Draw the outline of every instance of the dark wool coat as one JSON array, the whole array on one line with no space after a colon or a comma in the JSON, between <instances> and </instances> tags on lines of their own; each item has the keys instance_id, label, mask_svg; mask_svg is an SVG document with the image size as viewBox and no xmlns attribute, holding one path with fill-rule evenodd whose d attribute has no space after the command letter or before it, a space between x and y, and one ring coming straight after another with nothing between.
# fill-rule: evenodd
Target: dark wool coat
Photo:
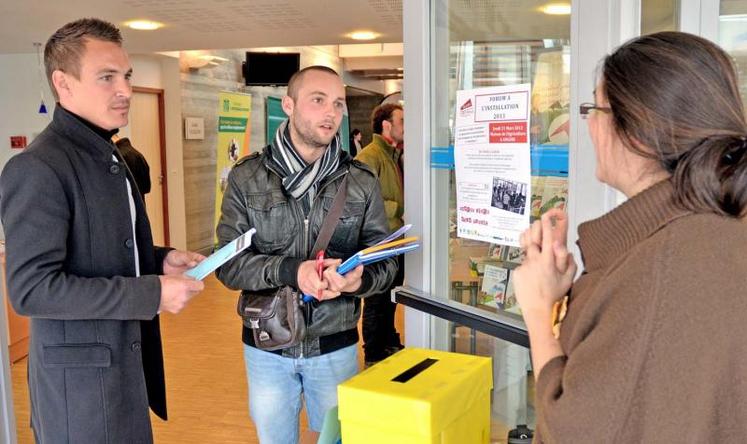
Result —
<instances>
[{"instance_id":1,"label":"dark wool coat","mask_svg":"<svg viewBox=\"0 0 747 444\"><path fill-rule=\"evenodd\" d=\"M17 313L31 317L31 336L28 369L32 424L38 443L134 443L153 442L147 405L162 417L166 416L162 353L157 313L160 300L160 282L158 278L167 249L153 247L149 224L142 200L135 191L136 231L141 277L135 277L133 233L126 181L127 169L112 158L115 147L58 104L52 122L27 149L10 160L0 176L0 210L5 233L9 299Z\"/></svg>"}]
</instances>

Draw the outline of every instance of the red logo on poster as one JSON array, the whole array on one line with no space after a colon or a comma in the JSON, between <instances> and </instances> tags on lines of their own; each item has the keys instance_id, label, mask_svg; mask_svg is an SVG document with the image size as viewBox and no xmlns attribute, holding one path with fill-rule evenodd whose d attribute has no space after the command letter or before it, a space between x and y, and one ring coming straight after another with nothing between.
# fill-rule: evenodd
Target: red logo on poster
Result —
<instances>
[{"instance_id":1,"label":"red logo on poster","mask_svg":"<svg viewBox=\"0 0 747 444\"><path fill-rule=\"evenodd\" d=\"M473 104L471 99L468 99L460 108L461 111L464 111L470 108L472 108Z\"/></svg>"},{"instance_id":2,"label":"red logo on poster","mask_svg":"<svg viewBox=\"0 0 747 444\"><path fill-rule=\"evenodd\" d=\"M528 138L527 135L527 122L498 122L489 124L489 143L526 143Z\"/></svg>"}]
</instances>

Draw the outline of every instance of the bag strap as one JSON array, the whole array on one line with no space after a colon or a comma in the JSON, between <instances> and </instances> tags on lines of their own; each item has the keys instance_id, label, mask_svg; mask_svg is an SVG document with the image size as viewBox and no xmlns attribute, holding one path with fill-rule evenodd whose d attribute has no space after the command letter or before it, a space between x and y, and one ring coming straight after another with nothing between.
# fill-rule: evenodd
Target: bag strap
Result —
<instances>
[{"instance_id":1,"label":"bag strap","mask_svg":"<svg viewBox=\"0 0 747 444\"><path fill-rule=\"evenodd\" d=\"M331 209L325 217L322 223L321 228L311 252L310 259L314 259L319 251L325 250L337 225L342 214L347 196L347 185L348 175L346 174L341 183L334 198Z\"/></svg>"}]
</instances>

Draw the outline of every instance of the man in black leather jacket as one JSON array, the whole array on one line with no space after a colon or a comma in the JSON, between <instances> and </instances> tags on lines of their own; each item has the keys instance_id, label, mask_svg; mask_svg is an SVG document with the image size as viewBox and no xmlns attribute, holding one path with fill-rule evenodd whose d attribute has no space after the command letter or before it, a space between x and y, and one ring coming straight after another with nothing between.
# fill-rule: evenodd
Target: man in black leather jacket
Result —
<instances>
[{"instance_id":1,"label":"man in black leather jacket","mask_svg":"<svg viewBox=\"0 0 747 444\"><path fill-rule=\"evenodd\" d=\"M297 72L290 81L282 105L289 119L280 126L273 142L263 150L238 161L230 174L222 205L222 215L217 230L220 247L252 228L256 228L251 247L218 270L218 278L227 286L255 296L269 291L287 284L317 298L304 306L306 336L299 345L270 353L256 348L251 330L244 326L243 337L248 379L250 411L262 443L296 443L298 439L298 417L303 392L311 429L320 431L325 412L337 404L336 385L357 373L357 324L360 314L360 299L387 290L396 272L396 261L390 259L358 268L342 276L335 271L338 264L361 249L371 246L388 235L388 225L377 178L369 169L342 151L338 133L345 104L345 87L336 72L326 67L313 66ZM345 206L326 250L323 277L317 274L315 261L307 259L340 184L346 175L348 182Z\"/></svg>"}]
</instances>

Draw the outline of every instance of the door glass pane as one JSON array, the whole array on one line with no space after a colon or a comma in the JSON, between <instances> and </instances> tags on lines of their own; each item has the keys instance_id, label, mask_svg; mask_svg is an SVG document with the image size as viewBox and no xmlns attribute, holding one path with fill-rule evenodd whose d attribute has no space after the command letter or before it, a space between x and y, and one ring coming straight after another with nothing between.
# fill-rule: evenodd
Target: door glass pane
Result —
<instances>
[{"instance_id":1,"label":"door glass pane","mask_svg":"<svg viewBox=\"0 0 747 444\"><path fill-rule=\"evenodd\" d=\"M545 2L530 1L514 2L489 2L433 1L434 18L432 38L433 116L431 137L434 147L454 149L453 128L456 90L494 86L530 83L532 87L530 133L532 160L532 182L530 212L532 220L548 209L554 207L565 208L568 186L568 150L569 132L570 15L550 15L540 11ZM478 308L486 312L521 319L513 291L511 271L522 261L519 248L461 238L456 235L456 186L453 166L449 169L432 169L433 232L436 238L432 272L434 293Z\"/></svg>"},{"instance_id":2,"label":"door glass pane","mask_svg":"<svg viewBox=\"0 0 747 444\"><path fill-rule=\"evenodd\" d=\"M431 182L431 214L433 238L431 264L431 295L465 304L465 308L506 323L523 325L513 292L512 271L522 262L519 248L457 237L457 203L455 174L453 162L444 161L444 153L454 153L453 131L456 95L458 90L529 83L532 87L530 133L532 174L530 212L532 221L548 208L565 208L568 197L568 176L570 77L570 15L551 15L542 11L547 1L466 2L462 0L431 0L431 139L432 143ZM508 430L525 423L533 428L533 380L527 349L436 318L431 328L432 348L493 357L492 441L505 442ZM571 12L568 0L566 12Z\"/></svg>"},{"instance_id":3,"label":"door glass pane","mask_svg":"<svg viewBox=\"0 0 747 444\"><path fill-rule=\"evenodd\" d=\"M641 35L645 35L663 31L673 31L677 30L677 16L678 0L641 0Z\"/></svg>"},{"instance_id":4,"label":"door glass pane","mask_svg":"<svg viewBox=\"0 0 747 444\"><path fill-rule=\"evenodd\" d=\"M493 389L491 395L491 443L502 443L506 441L509 431L519 425L527 425L533 430L535 422L534 401L534 377L531 371L529 350L525 348L484 334L460 325L449 322L448 326L451 331L452 343L450 349L455 352L489 357L493 357Z\"/></svg>"},{"instance_id":5,"label":"door glass pane","mask_svg":"<svg viewBox=\"0 0 747 444\"><path fill-rule=\"evenodd\" d=\"M737 66L738 70L740 90L745 107L747 104L747 0L721 0L720 4L719 33L719 44L723 48L732 56Z\"/></svg>"}]
</instances>

